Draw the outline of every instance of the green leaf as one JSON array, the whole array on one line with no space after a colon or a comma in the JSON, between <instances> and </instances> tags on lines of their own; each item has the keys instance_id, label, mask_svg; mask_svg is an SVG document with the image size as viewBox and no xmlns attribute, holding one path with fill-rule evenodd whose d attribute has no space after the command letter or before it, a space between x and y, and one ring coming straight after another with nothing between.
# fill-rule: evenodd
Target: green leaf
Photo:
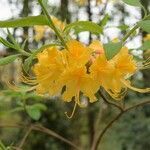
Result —
<instances>
[{"instance_id":1,"label":"green leaf","mask_svg":"<svg viewBox=\"0 0 150 150\"><path fill-rule=\"evenodd\" d=\"M26 59L23 65L23 68L25 72L29 72L28 71L30 68L32 63L33 57L32 55Z\"/></svg>"},{"instance_id":2,"label":"green leaf","mask_svg":"<svg viewBox=\"0 0 150 150\"><path fill-rule=\"evenodd\" d=\"M38 16L31 16L18 19L14 20L12 20L0 21L0 28L7 28L14 27L12 28L17 27L27 27L37 25L48 25L48 23L47 19L44 15L40 15Z\"/></svg>"},{"instance_id":3,"label":"green leaf","mask_svg":"<svg viewBox=\"0 0 150 150\"><path fill-rule=\"evenodd\" d=\"M25 47L28 41L28 37L27 39L25 39L21 46L21 49L25 49Z\"/></svg>"},{"instance_id":4,"label":"green leaf","mask_svg":"<svg viewBox=\"0 0 150 150\"><path fill-rule=\"evenodd\" d=\"M146 40L148 41L145 41L140 49L145 50L146 50L150 49L150 40Z\"/></svg>"},{"instance_id":5,"label":"green leaf","mask_svg":"<svg viewBox=\"0 0 150 150\"><path fill-rule=\"evenodd\" d=\"M69 33L69 31L73 29L75 32L77 34L81 32L88 31L92 33L97 35L101 33L102 33L102 27L95 23L88 21L79 21L72 23L66 26L66 29L65 27L64 32Z\"/></svg>"},{"instance_id":6,"label":"green leaf","mask_svg":"<svg viewBox=\"0 0 150 150\"><path fill-rule=\"evenodd\" d=\"M26 106L26 109L28 114L31 118L35 120L39 120L42 114L41 113L42 111L46 111L47 109L47 108L44 104L38 103L35 104L31 106Z\"/></svg>"},{"instance_id":7,"label":"green leaf","mask_svg":"<svg viewBox=\"0 0 150 150\"><path fill-rule=\"evenodd\" d=\"M20 54L15 54L17 55L13 55L2 58L0 58L0 65L5 65L10 63L17 59Z\"/></svg>"},{"instance_id":8,"label":"green leaf","mask_svg":"<svg viewBox=\"0 0 150 150\"><path fill-rule=\"evenodd\" d=\"M6 150L6 148L2 142L0 140L0 149L2 150Z\"/></svg>"},{"instance_id":9,"label":"green leaf","mask_svg":"<svg viewBox=\"0 0 150 150\"><path fill-rule=\"evenodd\" d=\"M146 20L144 21L140 21L138 24L143 30L149 33L150 33L150 20Z\"/></svg>"},{"instance_id":10,"label":"green leaf","mask_svg":"<svg viewBox=\"0 0 150 150\"><path fill-rule=\"evenodd\" d=\"M123 2L129 5L138 7L142 7L142 3L141 5L140 0L123 0Z\"/></svg>"},{"instance_id":11,"label":"green leaf","mask_svg":"<svg viewBox=\"0 0 150 150\"><path fill-rule=\"evenodd\" d=\"M47 109L47 108L44 104L40 103L37 103L33 105L34 107L35 108L36 108L42 111L46 111Z\"/></svg>"},{"instance_id":12,"label":"green leaf","mask_svg":"<svg viewBox=\"0 0 150 150\"><path fill-rule=\"evenodd\" d=\"M28 106L27 108L26 106L26 110L28 114L31 118L35 120L39 120L41 116L41 111L37 108L32 106Z\"/></svg>"},{"instance_id":13,"label":"green leaf","mask_svg":"<svg viewBox=\"0 0 150 150\"><path fill-rule=\"evenodd\" d=\"M128 25L119 25L121 26L117 26L117 28L123 31L127 30L129 27Z\"/></svg>"},{"instance_id":14,"label":"green leaf","mask_svg":"<svg viewBox=\"0 0 150 150\"><path fill-rule=\"evenodd\" d=\"M104 48L106 57L108 60L112 59L120 50L122 47L122 43L120 42L116 43L110 42L111 43L104 44Z\"/></svg>"},{"instance_id":15,"label":"green leaf","mask_svg":"<svg viewBox=\"0 0 150 150\"><path fill-rule=\"evenodd\" d=\"M100 25L102 27L104 27L107 23L109 19L110 18L108 14L106 14L100 22L99 26Z\"/></svg>"},{"instance_id":16,"label":"green leaf","mask_svg":"<svg viewBox=\"0 0 150 150\"><path fill-rule=\"evenodd\" d=\"M16 42L13 36L9 30L8 28L7 31L8 37L15 46Z\"/></svg>"},{"instance_id":17,"label":"green leaf","mask_svg":"<svg viewBox=\"0 0 150 150\"><path fill-rule=\"evenodd\" d=\"M4 46L15 49L17 48L12 44L1 37L0 38L0 44L1 42Z\"/></svg>"}]
</instances>

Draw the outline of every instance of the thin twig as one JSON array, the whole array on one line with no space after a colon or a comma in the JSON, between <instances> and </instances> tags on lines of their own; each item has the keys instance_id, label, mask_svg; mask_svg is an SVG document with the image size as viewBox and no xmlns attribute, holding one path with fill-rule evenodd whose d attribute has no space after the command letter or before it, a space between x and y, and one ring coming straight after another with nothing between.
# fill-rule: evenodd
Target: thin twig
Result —
<instances>
[{"instance_id":1,"label":"thin twig","mask_svg":"<svg viewBox=\"0 0 150 150\"><path fill-rule=\"evenodd\" d=\"M118 120L123 114L123 112L121 112L112 120L111 120L103 130L101 133L99 133L98 137L93 144L91 150L97 150L98 147L101 141L101 140L106 132L112 125L112 124Z\"/></svg>"},{"instance_id":2,"label":"thin twig","mask_svg":"<svg viewBox=\"0 0 150 150\"><path fill-rule=\"evenodd\" d=\"M122 111L120 111L120 113L116 115L116 117L108 123L104 129L103 130L103 131L98 134L98 138L94 141L93 142L91 149L92 150L97 150L99 145L100 144L103 137L108 130L108 128L109 130L111 126L120 118L121 118L122 115L129 111L145 105L148 104L150 104L150 100L144 102L142 102L138 104L136 104L127 108Z\"/></svg>"},{"instance_id":3,"label":"thin twig","mask_svg":"<svg viewBox=\"0 0 150 150\"><path fill-rule=\"evenodd\" d=\"M38 131L44 133L53 137L60 140L69 145L73 147L78 150L82 150L73 143L67 139L63 137L55 132L49 129L44 127L41 125L30 125L30 129L31 127L30 131L32 128L32 131ZM17 124L10 124L12 125L8 124L0 124L0 128L29 128L29 125ZM29 133L29 129L28 131L25 135L22 142L21 143L21 147L22 147L28 136L31 131ZM18 150L20 150L22 149L18 147Z\"/></svg>"},{"instance_id":4,"label":"thin twig","mask_svg":"<svg viewBox=\"0 0 150 150\"><path fill-rule=\"evenodd\" d=\"M120 111L124 111L122 107L112 102L108 101L106 97L105 97L101 91L98 92L100 96L101 96L105 103L109 104L119 109Z\"/></svg>"},{"instance_id":5,"label":"thin twig","mask_svg":"<svg viewBox=\"0 0 150 150\"><path fill-rule=\"evenodd\" d=\"M76 149L80 150L80 148L79 148L74 144L70 141L63 137L51 130L40 125L35 125L33 128L33 130L39 131L45 133L58 139L62 141L75 148Z\"/></svg>"},{"instance_id":6,"label":"thin twig","mask_svg":"<svg viewBox=\"0 0 150 150\"><path fill-rule=\"evenodd\" d=\"M31 132L32 131L32 127L31 125L25 134L18 147L20 150L22 148L27 138Z\"/></svg>"}]
</instances>

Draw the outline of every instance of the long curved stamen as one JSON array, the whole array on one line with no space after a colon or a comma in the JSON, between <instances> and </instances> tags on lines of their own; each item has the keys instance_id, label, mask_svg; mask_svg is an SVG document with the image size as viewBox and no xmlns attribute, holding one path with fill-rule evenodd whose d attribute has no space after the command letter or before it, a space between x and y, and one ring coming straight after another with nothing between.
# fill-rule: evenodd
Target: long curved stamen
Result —
<instances>
[{"instance_id":1,"label":"long curved stamen","mask_svg":"<svg viewBox=\"0 0 150 150\"><path fill-rule=\"evenodd\" d=\"M9 88L15 91L19 91L19 87L16 86L12 84L8 81L5 82L8 87Z\"/></svg>"},{"instance_id":2,"label":"long curved stamen","mask_svg":"<svg viewBox=\"0 0 150 150\"><path fill-rule=\"evenodd\" d=\"M149 61L150 61L150 57L147 58L147 59L143 61L145 63Z\"/></svg>"},{"instance_id":3,"label":"long curved stamen","mask_svg":"<svg viewBox=\"0 0 150 150\"><path fill-rule=\"evenodd\" d=\"M150 92L150 88L141 89L135 88L137 87L132 87L129 81L123 80L122 79L122 83L127 87L130 89L133 89L131 90L136 91L141 93L145 93Z\"/></svg>"},{"instance_id":4,"label":"long curved stamen","mask_svg":"<svg viewBox=\"0 0 150 150\"><path fill-rule=\"evenodd\" d=\"M15 85L12 84L8 81L6 81L6 85L11 89L17 92L22 91L19 89L22 89L18 87L14 84ZM28 92L32 91L36 89L36 86L34 86L29 88L25 90L24 91L24 92Z\"/></svg>"},{"instance_id":5,"label":"long curved stamen","mask_svg":"<svg viewBox=\"0 0 150 150\"><path fill-rule=\"evenodd\" d=\"M80 89L78 85L78 89L77 95L75 100L80 107L82 108L87 107L85 105L80 102L80 90L79 89Z\"/></svg>"},{"instance_id":6,"label":"long curved stamen","mask_svg":"<svg viewBox=\"0 0 150 150\"><path fill-rule=\"evenodd\" d=\"M65 114L67 117L67 118L71 119L74 115L77 105L77 103L75 102L73 110L71 114L72 115L68 115L68 112L65 112Z\"/></svg>"},{"instance_id":7,"label":"long curved stamen","mask_svg":"<svg viewBox=\"0 0 150 150\"><path fill-rule=\"evenodd\" d=\"M123 99L126 93L127 89L126 87L124 90L125 91L123 91L119 93L114 93L111 91L107 89L105 89L107 92L113 99L118 100L118 101Z\"/></svg>"},{"instance_id":8,"label":"long curved stamen","mask_svg":"<svg viewBox=\"0 0 150 150\"><path fill-rule=\"evenodd\" d=\"M23 83L27 83L28 84L33 85L37 84L37 81L33 79L29 79L26 77L22 75L20 78L20 79Z\"/></svg>"}]
</instances>

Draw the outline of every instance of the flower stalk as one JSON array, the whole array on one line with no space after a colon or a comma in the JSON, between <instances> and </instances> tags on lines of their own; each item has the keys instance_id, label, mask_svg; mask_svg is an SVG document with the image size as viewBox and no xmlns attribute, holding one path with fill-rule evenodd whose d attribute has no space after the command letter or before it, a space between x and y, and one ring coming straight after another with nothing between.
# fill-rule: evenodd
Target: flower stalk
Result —
<instances>
[{"instance_id":1,"label":"flower stalk","mask_svg":"<svg viewBox=\"0 0 150 150\"><path fill-rule=\"evenodd\" d=\"M47 10L42 2L42 0L38 0L38 1L42 8L44 13L46 14L44 15L46 15L49 27L51 27L53 29L57 36L60 40L63 46L67 49L68 49L66 44L63 38L58 30L52 20L52 19Z\"/></svg>"}]
</instances>

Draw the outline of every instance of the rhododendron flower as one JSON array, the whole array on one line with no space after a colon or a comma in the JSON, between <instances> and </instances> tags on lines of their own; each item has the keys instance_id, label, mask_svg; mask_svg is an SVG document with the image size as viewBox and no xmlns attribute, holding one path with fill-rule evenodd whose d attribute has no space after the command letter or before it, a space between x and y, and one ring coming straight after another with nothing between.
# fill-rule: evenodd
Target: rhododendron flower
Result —
<instances>
[{"instance_id":1,"label":"rhododendron flower","mask_svg":"<svg viewBox=\"0 0 150 150\"><path fill-rule=\"evenodd\" d=\"M149 92L150 88L144 89L138 89L131 86L129 78L139 69L139 64L133 60L133 56L129 52L127 47L123 47L117 55L111 59L107 61L104 51L102 43L98 41L94 41L88 46L83 45L82 43L75 40L71 40L66 43L68 49L61 50L57 47L51 47L45 50L37 55L38 61L33 68L36 78L37 79L32 82L37 84L36 87L36 91L40 94L48 94L51 96L56 95L62 93L62 98L65 102L69 102L74 101L75 103L73 111L69 118L73 116L75 109L77 105L83 107L82 100L81 102L80 97L81 93L84 96L89 98L89 102L94 102L97 100L95 96L100 87L103 87L109 94L113 99L119 100L123 98L126 93L127 89L128 88L142 93ZM149 65L149 61L142 66L147 68ZM63 87L66 90L62 91Z\"/></svg>"},{"instance_id":2,"label":"rhododendron flower","mask_svg":"<svg viewBox=\"0 0 150 150\"><path fill-rule=\"evenodd\" d=\"M99 83L98 85L94 80L87 72L86 64L87 64L90 59L90 48L86 47L81 43L75 40L74 40L67 42L67 44L68 50L64 50L60 51L55 47L49 48L38 54L37 59L38 57L38 63L34 65L33 70L35 74L36 78L36 83L38 84L36 88L37 92L41 94L45 94L54 95L60 93L61 93L63 87L65 87L65 91L62 95L63 100L70 103L71 99L75 101L75 108L77 104L82 107L83 106L81 102L80 101L80 93L89 98L89 101L92 102L96 101L96 98L94 94L96 93L99 87Z\"/></svg>"},{"instance_id":3,"label":"rhododendron flower","mask_svg":"<svg viewBox=\"0 0 150 150\"><path fill-rule=\"evenodd\" d=\"M77 41L74 40L67 43L68 50L66 53L67 60L67 64L68 64L66 69L63 73L61 77L61 80L62 84L66 86L66 90L63 95L63 98L67 101L71 101L72 98L75 97L75 101L81 106L80 102L79 101L79 95L81 91L85 96L89 97L90 101L90 102L94 102L96 99L96 97L94 95L98 89L98 83L96 87L96 85L94 81L87 72L86 64L87 64L90 58L90 52L89 48L85 47L84 45Z\"/></svg>"},{"instance_id":4,"label":"rhododendron flower","mask_svg":"<svg viewBox=\"0 0 150 150\"><path fill-rule=\"evenodd\" d=\"M39 94L43 94L47 93L52 96L57 94L61 91L61 87L59 86L58 82L57 82L60 77L60 74L64 71L65 67L64 58L62 52L57 49L56 47L52 47L52 48L45 49L41 54L40 52L37 56L38 60L38 63L34 65L33 70L36 76L36 83L38 83L37 87L36 89Z\"/></svg>"},{"instance_id":5,"label":"rhododendron flower","mask_svg":"<svg viewBox=\"0 0 150 150\"><path fill-rule=\"evenodd\" d=\"M138 64L133 60L133 56L130 54L129 53L127 48L125 47L124 46L121 50L115 57L108 61L105 56L105 54L103 54L96 58L96 59L91 66L90 71L90 72L93 77L94 78L99 81L100 84L114 99L119 100L123 98L123 97L126 93L127 88L129 88L135 91L141 92L142 93L149 92L150 90L150 88L144 89L138 89L130 85L129 77L133 75L137 70L138 68Z\"/></svg>"}]
</instances>

